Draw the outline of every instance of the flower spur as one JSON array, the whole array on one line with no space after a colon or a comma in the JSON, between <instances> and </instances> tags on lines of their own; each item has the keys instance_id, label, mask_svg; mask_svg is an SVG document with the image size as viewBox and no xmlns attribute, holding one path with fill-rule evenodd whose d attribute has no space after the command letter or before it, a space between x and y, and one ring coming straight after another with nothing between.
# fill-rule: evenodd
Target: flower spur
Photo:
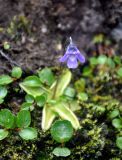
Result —
<instances>
[{"instance_id":1,"label":"flower spur","mask_svg":"<svg viewBox=\"0 0 122 160\"><path fill-rule=\"evenodd\" d=\"M80 61L82 63L86 62L85 61L85 56L82 54L81 54L76 45L72 42L72 38L70 36L70 43L67 47L66 52L63 57L62 57L58 60L61 62L66 62L67 63L67 67L70 68L74 68L74 69L78 67L78 61Z\"/></svg>"}]
</instances>

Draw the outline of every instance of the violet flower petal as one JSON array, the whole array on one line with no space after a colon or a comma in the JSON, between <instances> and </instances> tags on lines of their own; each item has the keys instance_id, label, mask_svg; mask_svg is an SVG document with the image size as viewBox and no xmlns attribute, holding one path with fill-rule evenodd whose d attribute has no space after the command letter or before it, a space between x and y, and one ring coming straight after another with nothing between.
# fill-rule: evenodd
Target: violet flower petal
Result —
<instances>
[{"instance_id":1,"label":"violet flower petal","mask_svg":"<svg viewBox=\"0 0 122 160\"><path fill-rule=\"evenodd\" d=\"M66 54L76 54L74 53L78 51L78 50L76 46L72 44L69 44L66 51Z\"/></svg>"},{"instance_id":2,"label":"violet flower petal","mask_svg":"<svg viewBox=\"0 0 122 160\"><path fill-rule=\"evenodd\" d=\"M68 55L67 54L63 54L65 55L59 59L60 62L64 62L67 61Z\"/></svg>"},{"instance_id":3,"label":"violet flower petal","mask_svg":"<svg viewBox=\"0 0 122 160\"><path fill-rule=\"evenodd\" d=\"M72 55L68 57L67 64L68 68L77 68L78 64L76 56Z\"/></svg>"},{"instance_id":4,"label":"violet flower petal","mask_svg":"<svg viewBox=\"0 0 122 160\"><path fill-rule=\"evenodd\" d=\"M83 54L79 53L76 54L78 60L82 63L86 62L85 61L85 56Z\"/></svg>"},{"instance_id":5,"label":"violet flower petal","mask_svg":"<svg viewBox=\"0 0 122 160\"><path fill-rule=\"evenodd\" d=\"M65 53L64 56L59 59L60 62L66 62L69 69L70 68L77 68L78 66L78 61L80 61L82 63L86 62L85 61L85 56L82 54L80 52L75 44L73 43L71 37L70 40L70 44L68 45Z\"/></svg>"}]
</instances>

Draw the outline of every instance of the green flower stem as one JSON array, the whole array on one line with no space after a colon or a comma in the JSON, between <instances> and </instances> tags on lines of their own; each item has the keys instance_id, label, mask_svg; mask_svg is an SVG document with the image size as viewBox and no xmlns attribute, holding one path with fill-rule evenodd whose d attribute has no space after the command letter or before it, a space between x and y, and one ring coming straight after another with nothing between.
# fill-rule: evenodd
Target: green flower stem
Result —
<instances>
[{"instance_id":1,"label":"green flower stem","mask_svg":"<svg viewBox=\"0 0 122 160\"><path fill-rule=\"evenodd\" d=\"M52 97L52 99L55 99L55 95L56 95L57 88L59 81L60 77L59 79L59 75L58 77L55 85L54 91ZM62 69L61 64L59 67L60 72Z\"/></svg>"}]
</instances>

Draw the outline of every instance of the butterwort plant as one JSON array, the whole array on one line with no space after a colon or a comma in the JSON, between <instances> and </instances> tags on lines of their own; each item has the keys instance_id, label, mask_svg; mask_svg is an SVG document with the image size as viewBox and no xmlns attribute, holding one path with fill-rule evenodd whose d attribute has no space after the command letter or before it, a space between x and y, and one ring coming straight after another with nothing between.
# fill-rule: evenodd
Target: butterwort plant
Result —
<instances>
[{"instance_id":1,"label":"butterwort plant","mask_svg":"<svg viewBox=\"0 0 122 160\"><path fill-rule=\"evenodd\" d=\"M66 62L67 63L67 67L69 68L73 68L74 69L78 67L78 61L82 63L86 62L85 61L85 56L79 51L77 47L73 42L71 36L70 39L70 44L68 45L65 53L64 56L59 59L60 62Z\"/></svg>"},{"instance_id":2,"label":"butterwort plant","mask_svg":"<svg viewBox=\"0 0 122 160\"><path fill-rule=\"evenodd\" d=\"M60 75L61 76L55 77L52 71L48 68L45 68L40 71L39 70L37 75L35 75L26 77L23 82L20 83L20 87L26 92L28 96L26 96L26 101L22 106L21 110L32 110L37 108L35 107L40 107L41 110L42 108L42 127L43 131L44 131L48 130L51 126L54 120L57 118L70 121L74 129L76 129L76 130L80 128L80 125L78 119L74 113L75 108L78 106L78 102L74 101L75 92L74 88L69 88L69 86L72 76L72 74L69 69L64 69Z\"/></svg>"},{"instance_id":3,"label":"butterwort plant","mask_svg":"<svg viewBox=\"0 0 122 160\"><path fill-rule=\"evenodd\" d=\"M68 120L72 125L75 130L79 129L80 127L79 121L76 115L74 114L75 108L79 108L76 100L75 103L73 98L75 95L75 89L70 87L70 83L72 76L72 74L70 70L64 68L61 72L60 76L55 77L52 72L49 68L45 68L42 70L38 71L38 75L35 75L27 77L25 79L21 84L20 82L20 86L26 93L34 98L34 102L33 100L32 102L34 105L36 101L37 106L43 107L42 112L42 128L44 131L48 130L51 126L55 118L59 117L59 119L66 120ZM84 64L85 60L85 55L81 54L76 45L73 43L71 37L70 39L70 43L67 48L66 52L64 56L60 58L60 62L66 62L69 69L70 68L77 68L78 66L78 61L79 61ZM29 101L29 105L25 105L24 103L24 107L21 108L24 109L28 109L33 108ZM31 107L28 106L30 105Z\"/></svg>"}]
</instances>

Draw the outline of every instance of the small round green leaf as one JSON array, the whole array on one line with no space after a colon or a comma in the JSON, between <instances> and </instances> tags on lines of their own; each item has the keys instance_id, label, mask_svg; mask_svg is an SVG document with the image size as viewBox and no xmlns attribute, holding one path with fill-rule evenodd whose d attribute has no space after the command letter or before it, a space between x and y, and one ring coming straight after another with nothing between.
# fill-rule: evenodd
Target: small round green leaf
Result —
<instances>
[{"instance_id":1,"label":"small round green leaf","mask_svg":"<svg viewBox=\"0 0 122 160\"><path fill-rule=\"evenodd\" d=\"M91 57L89 60L91 65L97 65L97 58L95 57Z\"/></svg>"},{"instance_id":2,"label":"small round green leaf","mask_svg":"<svg viewBox=\"0 0 122 160\"><path fill-rule=\"evenodd\" d=\"M33 104L32 103L24 102L21 106L21 110L31 110L31 112L34 108Z\"/></svg>"},{"instance_id":3,"label":"small round green leaf","mask_svg":"<svg viewBox=\"0 0 122 160\"><path fill-rule=\"evenodd\" d=\"M6 75L1 75L0 78L0 85L6 85L12 82L13 80L10 76Z\"/></svg>"},{"instance_id":4,"label":"small round green leaf","mask_svg":"<svg viewBox=\"0 0 122 160\"><path fill-rule=\"evenodd\" d=\"M25 96L25 98L26 102L31 103L35 102L34 101L34 100L33 96L32 96L28 94Z\"/></svg>"},{"instance_id":5,"label":"small round green leaf","mask_svg":"<svg viewBox=\"0 0 122 160\"><path fill-rule=\"evenodd\" d=\"M55 140L60 143L66 142L70 140L73 134L73 128L70 121L64 120L60 120L56 121L52 126L51 129L51 134L54 140Z\"/></svg>"},{"instance_id":6,"label":"small round green leaf","mask_svg":"<svg viewBox=\"0 0 122 160\"><path fill-rule=\"evenodd\" d=\"M7 91L6 87L2 86L0 86L0 99L4 98L7 94Z\"/></svg>"},{"instance_id":7,"label":"small round green leaf","mask_svg":"<svg viewBox=\"0 0 122 160\"><path fill-rule=\"evenodd\" d=\"M122 149L122 137L117 137L116 142L117 147L121 149Z\"/></svg>"},{"instance_id":8,"label":"small round green leaf","mask_svg":"<svg viewBox=\"0 0 122 160\"><path fill-rule=\"evenodd\" d=\"M0 99L0 103L1 105L4 101L4 99Z\"/></svg>"},{"instance_id":9,"label":"small round green leaf","mask_svg":"<svg viewBox=\"0 0 122 160\"><path fill-rule=\"evenodd\" d=\"M107 60L107 56L103 55L100 55L97 60L98 64L102 64L101 65L105 64Z\"/></svg>"},{"instance_id":10,"label":"small round green leaf","mask_svg":"<svg viewBox=\"0 0 122 160\"><path fill-rule=\"evenodd\" d=\"M119 129L122 128L122 120L118 118L116 118L112 120L112 124L115 128Z\"/></svg>"},{"instance_id":11,"label":"small round green leaf","mask_svg":"<svg viewBox=\"0 0 122 160\"><path fill-rule=\"evenodd\" d=\"M118 76L121 77L122 77L122 67L118 69L117 72Z\"/></svg>"},{"instance_id":12,"label":"small round green leaf","mask_svg":"<svg viewBox=\"0 0 122 160\"><path fill-rule=\"evenodd\" d=\"M52 153L56 156L59 157L66 157L70 155L71 153L71 152L68 148L64 147L63 148L59 147L56 147L53 151Z\"/></svg>"},{"instance_id":13,"label":"small round green leaf","mask_svg":"<svg viewBox=\"0 0 122 160\"><path fill-rule=\"evenodd\" d=\"M46 94L42 94L44 95L38 96L36 97L35 100L38 106L40 107L44 106L44 105L46 102L47 98Z\"/></svg>"},{"instance_id":14,"label":"small round green leaf","mask_svg":"<svg viewBox=\"0 0 122 160\"><path fill-rule=\"evenodd\" d=\"M8 131L3 129L0 129L0 140L2 140L8 136Z\"/></svg>"},{"instance_id":15,"label":"small round green leaf","mask_svg":"<svg viewBox=\"0 0 122 160\"><path fill-rule=\"evenodd\" d=\"M84 92L80 92L82 93L78 93L78 99L82 101L87 101L88 99L88 95Z\"/></svg>"},{"instance_id":16,"label":"small round green leaf","mask_svg":"<svg viewBox=\"0 0 122 160\"><path fill-rule=\"evenodd\" d=\"M115 66L115 64L113 60L111 60L113 59L109 57L108 59L107 57L107 63L109 67L114 68Z\"/></svg>"},{"instance_id":17,"label":"small round green leaf","mask_svg":"<svg viewBox=\"0 0 122 160\"><path fill-rule=\"evenodd\" d=\"M85 67L84 67L83 71L83 75L86 76L90 76L92 73L92 68L87 66Z\"/></svg>"},{"instance_id":18,"label":"small round green leaf","mask_svg":"<svg viewBox=\"0 0 122 160\"><path fill-rule=\"evenodd\" d=\"M114 56L114 60L116 64L121 64L121 60L120 56Z\"/></svg>"},{"instance_id":19,"label":"small round green leaf","mask_svg":"<svg viewBox=\"0 0 122 160\"><path fill-rule=\"evenodd\" d=\"M36 129L31 127L28 127L23 129L19 132L19 134L24 140L31 140L37 138L37 130Z\"/></svg>"},{"instance_id":20,"label":"small round green leaf","mask_svg":"<svg viewBox=\"0 0 122 160\"><path fill-rule=\"evenodd\" d=\"M8 42L4 42L4 45L3 46L5 50L9 50L10 48L10 44Z\"/></svg>"},{"instance_id":21,"label":"small round green leaf","mask_svg":"<svg viewBox=\"0 0 122 160\"><path fill-rule=\"evenodd\" d=\"M11 72L12 77L16 78L20 78L22 74L22 69L19 67L14 67L12 70L12 74Z\"/></svg>"},{"instance_id":22,"label":"small round green leaf","mask_svg":"<svg viewBox=\"0 0 122 160\"><path fill-rule=\"evenodd\" d=\"M117 109L113 110L111 113L110 111L109 118L111 118L112 119L118 116L119 115L119 111L120 110Z\"/></svg>"},{"instance_id":23,"label":"small round green leaf","mask_svg":"<svg viewBox=\"0 0 122 160\"><path fill-rule=\"evenodd\" d=\"M41 82L39 78L36 76L30 76L26 78L25 78L23 83L22 84L29 87L40 87L41 86Z\"/></svg>"},{"instance_id":24,"label":"small round green leaf","mask_svg":"<svg viewBox=\"0 0 122 160\"><path fill-rule=\"evenodd\" d=\"M51 70L52 69L46 68L42 69L44 70L38 71L38 72L40 79L42 83L45 83L50 86L54 81L55 79L53 74Z\"/></svg>"},{"instance_id":25,"label":"small round green leaf","mask_svg":"<svg viewBox=\"0 0 122 160\"><path fill-rule=\"evenodd\" d=\"M13 128L15 119L13 114L12 114L10 110L6 109L2 109L0 112L0 125L4 127L10 129L8 128Z\"/></svg>"},{"instance_id":26,"label":"small round green leaf","mask_svg":"<svg viewBox=\"0 0 122 160\"><path fill-rule=\"evenodd\" d=\"M22 110L18 113L16 121L18 127L20 128L24 128L29 126L31 122L31 116L29 111L25 110Z\"/></svg>"},{"instance_id":27,"label":"small round green leaf","mask_svg":"<svg viewBox=\"0 0 122 160\"><path fill-rule=\"evenodd\" d=\"M68 87L67 87L64 92L64 96L65 95L72 98L74 97L76 92L74 88Z\"/></svg>"}]
</instances>

